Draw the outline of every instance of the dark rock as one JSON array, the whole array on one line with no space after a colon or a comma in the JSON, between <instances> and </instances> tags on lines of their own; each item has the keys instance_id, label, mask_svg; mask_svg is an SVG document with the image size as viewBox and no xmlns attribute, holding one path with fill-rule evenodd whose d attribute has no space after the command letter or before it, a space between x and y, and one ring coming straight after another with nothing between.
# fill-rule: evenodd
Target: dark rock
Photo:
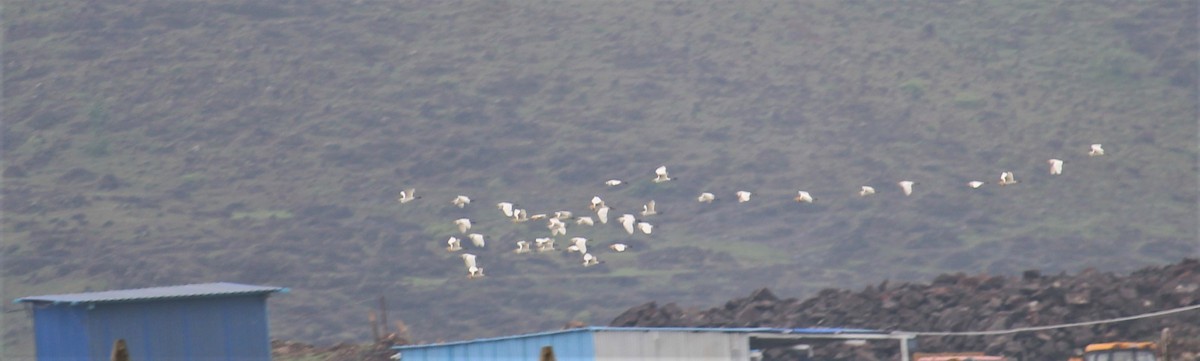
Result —
<instances>
[{"instance_id":1,"label":"dark rock","mask_svg":"<svg viewBox=\"0 0 1200 361\"><path fill-rule=\"evenodd\" d=\"M930 284L881 285L854 292L848 290L824 289L809 299L782 301L767 289L756 290L749 297L727 301L722 307L685 314L672 305L657 308L653 302L629 309L612 322L614 326L790 327L855 327L915 331L955 331L1000 330L1115 318L1200 303L1200 261L1187 259L1180 263L1164 267L1143 269L1126 276L1089 270L1076 275L1043 276L1039 271L1026 271L1018 278L991 276L941 275ZM1170 326L1178 339L1200 338L1200 312L1188 312L1166 317L1102 325L985 337L922 337L921 352L983 351L1016 359L1064 359L1088 343L1118 340L1154 340L1159 330ZM872 348L849 348L840 344L828 344L825 350L815 349L818 358L839 359L898 359L895 346ZM768 350L767 354L794 360L792 353ZM1189 350L1180 348L1176 355Z\"/></svg>"}]
</instances>

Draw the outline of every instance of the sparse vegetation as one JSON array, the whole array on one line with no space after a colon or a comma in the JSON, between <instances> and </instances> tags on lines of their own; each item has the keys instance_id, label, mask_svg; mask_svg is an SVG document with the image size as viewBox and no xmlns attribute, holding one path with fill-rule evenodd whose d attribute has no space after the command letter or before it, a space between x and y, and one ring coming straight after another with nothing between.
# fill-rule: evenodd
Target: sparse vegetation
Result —
<instances>
[{"instance_id":1,"label":"sparse vegetation","mask_svg":"<svg viewBox=\"0 0 1200 361\"><path fill-rule=\"evenodd\" d=\"M1096 267L1115 272L1170 262L1196 252L1198 192L1196 4L1183 1L1130 2L992 1L947 6L930 2L628 2L485 1L445 2L130 1L117 3L17 0L4 4L4 121L0 125L3 166L14 170L3 181L3 278L7 296L163 285L218 280L287 286L294 292L271 298L272 336L328 344L366 335L360 317L379 293L386 295L418 341L488 336L556 328L578 316L600 324L629 306L660 298L707 306L761 286L798 297L829 285L853 288L885 280L918 280L943 272L1010 274L1034 267L1049 272ZM571 227L568 234L631 245L630 254L600 254L605 264L583 269L574 255L514 255L510 243L544 233L544 224L512 224L489 205L508 199L536 212L586 211L586 201L597 193L624 214L655 198L662 209L651 237L630 237L612 227ZM489 248L478 252L489 277L467 281L458 259L443 249L455 218L467 216L489 239ZM5 315L7 353L31 354L29 319L19 312ZM971 193L961 184L975 178L992 182L1001 170L1015 171L1021 184ZM885 188L902 178L922 182L914 196L903 199ZM660 163L681 179L657 186L646 182ZM1065 174L1052 179L1043 168L1050 157L1066 159ZM412 186L425 198L400 206L395 195ZM802 207L789 200L802 187L820 199ZM453 208L448 201L460 192L476 199L470 208ZM739 188L756 192L750 204L728 203ZM1087 145L1099 142L1111 153L1102 158L1087 158ZM700 190L719 195L711 208L694 202ZM861 184L877 185L877 198L857 198ZM610 190L602 181L623 178L632 184Z\"/></svg>"}]
</instances>

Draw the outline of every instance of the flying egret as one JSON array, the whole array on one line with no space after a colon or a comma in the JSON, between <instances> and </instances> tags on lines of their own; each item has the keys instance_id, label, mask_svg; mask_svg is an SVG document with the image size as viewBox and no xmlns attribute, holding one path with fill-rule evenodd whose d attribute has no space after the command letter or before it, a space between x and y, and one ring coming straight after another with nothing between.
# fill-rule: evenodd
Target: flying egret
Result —
<instances>
[{"instance_id":1,"label":"flying egret","mask_svg":"<svg viewBox=\"0 0 1200 361\"><path fill-rule=\"evenodd\" d=\"M874 188L870 186L862 186L859 195L863 197L875 194L876 192Z\"/></svg>"},{"instance_id":2,"label":"flying egret","mask_svg":"<svg viewBox=\"0 0 1200 361\"><path fill-rule=\"evenodd\" d=\"M528 216L529 221L530 220L537 220L546 219L548 215L544 214L535 214Z\"/></svg>"},{"instance_id":3,"label":"flying egret","mask_svg":"<svg viewBox=\"0 0 1200 361\"><path fill-rule=\"evenodd\" d=\"M580 225L594 226L594 220L590 217L584 216L586 217L581 217L577 218L576 223Z\"/></svg>"},{"instance_id":4,"label":"flying egret","mask_svg":"<svg viewBox=\"0 0 1200 361\"><path fill-rule=\"evenodd\" d=\"M461 243L460 239L452 236L448 239L447 244L448 244L447 251L452 252L462 250Z\"/></svg>"},{"instance_id":5,"label":"flying egret","mask_svg":"<svg viewBox=\"0 0 1200 361\"><path fill-rule=\"evenodd\" d=\"M637 228L644 233L648 235L652 233L653 226L649 223L645 222L638 222L637 224Z\"/></svg>"},{"instance_id":6,"label":"flying egret","mask_svg":"<svg viewBox=\"0 0 1200 361\"><path fill-rule=\"evenodd\" d=\"M584 253L583 258L583 264L586 268L587 267L599 264L599 262L597 258L589 253Z\"/></svg>"},{"instance_id":7,"label":"flying egret","mask_svg":"<svg viewBox=\"0 0 1200 361\"><path fill-rule=\"evenodd\" d=\"M554 214L554 218L561 220L564 220L573 218L573 213L569 211L555 211Z\"/></svg>"},{"instance_id":8,"label":"flying egret","mask_svg":"<svg viewBox=\"0 0 1200 361\"><path fill-rule=\"evenodd\" d=\"M636 220L632 214L625 214L617 219L622 225L628 234L632 235L634 232L634 227Z\"/></svg>"},{"instance_id":9,"label":"flying egret","mask_svg":"<svg viewBox=\"0 0 1200 361\"><path fill-rule=\"evenodd\" d=\"M910 196L912 193L912 186L916 183L912 181L901 181L897 183L902 189L904 193L906 196Z\"/></svg>"},{"instance_id":10,"label":"flying egret","mask_svg":"<svg viewBox=\"0 0 1200 361\"><path fill-rule=\"evenodd\" d=\"M748 191L737 191L736 194L739 203L742 203L747 202L750 200L752 193Z\"/></svg>"},{"instance_id":11,"label":"flying egret","mask_svg":"<svg viewBox=\"0 0 1200 361\"><path fill-rule=\"evenodd\" d=\"M583 253L587 253L587 246L586 244L588 240L583 237L575 237L571 239L572 247L576 248L578 252Z\"/></svg>"},{"instance_id":12,"label":"flying egret","mask_svg":"<svg viewBox=\"0 0 1200 361\"><path fill-rule=\"evenodd\" d=\"M1015 180L1014 172L1008 171L1002 172L1000 181L999 183L1001 186L1015 184L1019 182Z\"/></svg>"},{"instance_id":13,"label":"flying egret","mask_svg":"<svg viewBox=\"0 0 1200 361\"><path fill-rule=\"evenodd\" d=\"M598 196L594 196L591 201L591 203L588 209L595 210L604 206L605 204L603 200Z\"/></svg>"},{"instance_id":14,"label":"flying egret","mask_svg":"<svg viewBox=\"0 0 1200 361\"><path fill-rule=\"evenodd\" d=\"M470 230L472 225L470 220L467 218L461 218L454 221L454 222L458 227L461 233L467 233L468 230Z\"/></svg>"},{"instance_id":15,"label":"flying egret","mask_svg":"<svg viewBox=\"0 0 1200 361\"><path fill-rule=\"evenodd\" d=\"M608 186L612 187L620 185L624 183L620 180L616 179L611 179L607 181L604 183Z\"/></svg>"},{"instance_id":16,"label":"flying egret","mask_svg":"<svg viewBox=\"0 0 1200 361\"><path fill-rule=\"evenodd\" d=\"M556 219L551 219L551 221L547 228L551 231L551 236L558 235L566 235L566 224Z\"/></svg>"},{"instance_id":17,"label":"flying egret","mask_svg":"<svg viewBox=\"0 0 1200 361\"><path fill-rule=\"evenodd\" d=\"M483 272L483 268L477 267L476 260L476 255L465 253L461 255L461 256L467 269L469 273L468 278L475 278L484 276Z\"/></svg>"},{"instance_id":18,"label":"flying egret","mask_svg":"<svg viewBox=\"0 0 1200 361\"><path fill-rule=\"evenodd\" d=\"M610 244L609 248L616 252L622 252L626 251L629 247L625 244L621 243L616 243L611 245Z\"/></svg>"},{"instance_id":19,"label":"flying egret","mask_svg":"<svg viewBox=\"0 0 1200 361\"><path fill-rule=\"evenodd\" d=\"M535 243L537 247L539 252L554 251L554 238L536 238Z\"/></svg>"},{"instance_id":20,"label":"flying egret","mask_svg":"<svg viewBox=\"0 0 1200 361\"><path fill-rule=\"evenodd\" d=\"M517 209L513 211L512 219L513 223L519 223L524 222L529 220L528 215L526 210L522 209Z\"/></svg>"},{"instance_id":21,"label":"flying egret","mask_svg":"<svg viewBox=\"0 0 1200 361\"><path fill-rule=\"evenodd\" d=\"M1102 144L1093 144L1090 146L1091 150L1088 154L1090 156L1097 156L1104 155L1104 151L1102 147Z\"/></svg>"},{"instance_id":22,"label":"flying egret","mask_svg":"<svg viewBox=\"0 0 1200 361\"><path fill-rule=\"evenodd\" d=\"M513 217L513 211L514 207L513 203L509 202L501 202L497 203L497 207L504 213L506 217Z\"/></svg>"},{"instance_id":23,"label":"flying egret","mask_svg":"<svg viewBox=\"0 0 1200 361\"><path fill-rule=\"evenodd\" d=\"M1062 169L1064 161L1059 159L1049 159L1048 162L1050 165L1050 175L1062 175Z\"/></svg>"},{"instance_id":24,"label":"flying egret","mask_svg":"<svg viewBox=\"0 0 1200 361\"><path fill-rule=\"evenodd\" d=\"M458 195L451 203L460 208L463 208L471 202L470 198L464 195Z\"/></svg>"},{"instance_id":25,"label":"flying egret","mask_svg":"<svg viewBox=\"0 0 1200 361\"><path fill-rule=\"evenodd\" d=\"M794 198L795 201L803 203L813 203L815 200L815 198L811 196L808 192L804 191L798 191L798 195Z\"/></svg>"},{"instance_id":26,"label":"flying egret","mask_svg":"<svg viewBox=\"0 0 1200 361\"><path fill-rule=\"evenodd\" d=\"M471 241L473 245L480 248L485 247L485 242L483 234L473 233L468 235L468 237Z\"/></svg>"},{"instance_id":27,"label":"flying egret","mask_svg":"<svg viewBox=\"0 0 1200 361\"><path fill-rule=\"evenodd\" d=\"M530 246L529 242L524 240L521 240L516 242L517 246L515 253L526 253L530 252Z\"/></svg>"},{"instance_id":28,"label":"flying egret","mask_svg":"<svg viewBox=\"0 0 1200 361\"><path fill-rule=\"evenodd\" d=\"M407 203L420 198L415 196L415 188L409 188L402 191L398 199L398 202L403 203Z\"/></svg>"},{"instance_id":29,"label":"flying egret","mask_svg":"<svg viewBox=\"0 0 1200 361\"><path fill-rule=\"evenodd\" d=\"M658 214L658 212L656 209L656 202L653 200L651 200L643 206L643 210L641 213L642 216L646 216Z\"/></svg>"},{"instance_id":30,"label":"flying egret","mask_svg":"<svg viewBox=\"0 0 1200 361\"><path fill-rule=\"evenodd\" d=\"M715 195L713 193L705 192L700 194L698 198L698 202L707 203L711 203L715 199Z\"/></svg>"},{"instance_id":31,"label":"flying egret","mask_svg":"<svg viewBox=\"0 0 1200 361\"><path fill-rule=\"evenodd\" d=\"M599 221L603 224L607 224L608 220L608 214L610 210L610 208L606 206L604 206L598 209L597 210L597 216Z\"/></svg>"},{"instance_id":32,"label":"flying egret","mask_svg":"<svg viewBox=\"0 0 1200 361\"><path fill-rule=\"evenodd\" d=\"M981 186L985 184L985 182L979 181L971 181L967 183L968 186L974 189L980 188Z\"/></svg>"},{"instance_id":33,"label":"flying egret","mask_svg":"<svg viewBox=\"0 0 1200 361\"><path fill-rule=\"evenodd\" d=\"M672 180L669 176L665 166L659 166L655 171L656 176L653 181L656 183L660 183Z\"/></svg>"}]
</instances>

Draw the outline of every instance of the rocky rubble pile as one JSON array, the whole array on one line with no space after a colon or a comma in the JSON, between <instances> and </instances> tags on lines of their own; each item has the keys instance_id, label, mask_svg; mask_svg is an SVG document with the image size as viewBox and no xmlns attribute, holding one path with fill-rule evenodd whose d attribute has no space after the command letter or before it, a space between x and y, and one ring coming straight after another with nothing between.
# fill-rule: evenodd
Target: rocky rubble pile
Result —
<instances>
[{"instance_id":1,"label":"rocky rubble pile","mask_svg":"<svg viewBox=\"0 0 1200 361\"><path fill-rule=\"evenodd\" d=\"M1200 304L1200 260L1186 259L1177 264L1143 269L1127 275L1117 275L1089 270L1073 275L1044 275L1037 271L1026 271L1019 277L954 274L941 275L929 283L883 283L857 291L827 289L806 300L778 298L767 289L756 290L750 297L729 301L724 306L705 310L685 310L672 303L661 306L654 302L633 307L613 320L612 326L774 327L792 328L815 327L841 327L912 331L970 331L999 330L1117 318ZM1157 317L1114 323L992 336L918 337L918 350L924 352L982 351L1019 360L1064 360L1090 343L1125 340L1157 340L1163 328L1170 328L1180 347L1173 347L1174 360L1195 360L1200 332L1200 309ZM819 356L828 359L897 360L899 349L893 342L873 342L864 347L818 347ZM787 359L777 352L767 355Z\"/></svg>"}]
</instances>

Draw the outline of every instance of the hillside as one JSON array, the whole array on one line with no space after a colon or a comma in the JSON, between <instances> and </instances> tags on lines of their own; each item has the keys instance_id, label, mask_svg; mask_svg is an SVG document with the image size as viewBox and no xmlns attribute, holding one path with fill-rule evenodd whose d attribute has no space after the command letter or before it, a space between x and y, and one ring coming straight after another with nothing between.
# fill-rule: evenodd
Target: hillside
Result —
<instances>
[{"instance_id":1,"label":"hillside","mask_svg":"<svg viewBox=\"0 0 1200 361\"><path fill-rule=\"evenodd\" d=\"M115 1L17 0L3 5L2 246L4 297L215 281L287 286L294 292L271 299L272 336L325 344L368 337L367 314L381 294L421 341L468 338L555 328L569 321L601 323L650 298L706 305L762 287L801 296L829 287L860 287L886 278L908 282L951 271L1014 274L1026 269L1127 271L1198 255L1197 82L1200 64L1195 3L1180 1L1136 2L1011 1L962 3L602 1ZM568 209L582 215L591 196L600 195L619 213L634 213L649 199L660 204L653 235L628 236L616 226L570 227L568 235L590 237L604 264L583 269L576 254L513 255L513 241L547 236L542 223L512 224L492 205L513 200L536 214ZM443 249L459 217L470 217L490 243L477 253L488 277L469 281L461 260ZM27 356L31 339L26 315L5 313L5 351ZM666 164L676 181L652 184L653 168ZM994 185L1002 170L1014 171L1021 183L1007 188ZM797 204L790 199L803 188L819 198L815 204ZM423 199L399 205L396 195L412 186ZM1047 175L1048 158L1066 160L1064 175ZM613 242L628 243L632 251L615 255L602 247ZM902 196L895 182L918 181L914 195ZM733 203L734 190L754 191L751 203ZM458 193L475 199L465 210L449 204ZM719 195L712 205L694 201L702 190ZM1106 156L1087 157L1091 143L1104 143ZM874 185L880 194L860 199L859 185ZM962 184L976 178L990 184L974 192ZM606 188L610 177L629 181L626 187Z\"/></svg>"}]
</instances>

